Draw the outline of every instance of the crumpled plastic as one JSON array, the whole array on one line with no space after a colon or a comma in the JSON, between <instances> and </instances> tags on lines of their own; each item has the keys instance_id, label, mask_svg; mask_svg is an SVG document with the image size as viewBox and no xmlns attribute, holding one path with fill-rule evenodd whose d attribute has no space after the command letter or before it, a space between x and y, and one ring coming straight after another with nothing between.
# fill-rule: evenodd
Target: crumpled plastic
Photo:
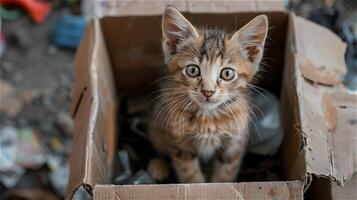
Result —
<instances>
[{"instance_id":1,"label":"crumpled plastic","mask_svg":"<svg viewBox=\"0 0 357 200\"><path fill-rule=\"evenodd\" d=\"M126 150L120 150L118 154L119 160L119 172L120 172L116 177L114 181L115 184L131 184L135 185L142 184L154 184L155 182L151 177L146 171L142 169L138 171L133 176L131 166L128 153Z\"/></svg>"},{"instance_id":2,"label":"crumpled plastic","mask_svg":"<svg viewBox=\"0 0 357 200\"><path fill-rule=\"evenodd\" d=\"M155 184L155 182L148 173L144 170L139 170L126 184L140 185L141 184Z\"/></svg>"},{"instance_id":3,"label":"crumpled plastic","mask_svg":"<svg viewBox=\"0 0 357 200\"><path fill-rule=\"evenodd\" d=\"M33 129L17 129L11 126L6 126L0 130L0 150L0 180L5 186L9 188L14 186L20 179L25 172L26 168L34 169L44 165L46 161L45 156L43 152L43 148L38 135Z\"/></svg>"},{"instance_id":4,"label":"crumpled plastic","mask_svg":"<svg viewBox=\"0 0 357 200\"><path fill-rule=\"evenodd\" d=\"M250 125L249 132L249 139L248 152L257 154L262 155L267 155L271 156L275 154L278 150L282 142L283 136L283 132L281 126L279 106L279 102L277 98L272 94L268 92L264 91L265 92L258 92L254 95L252 99L251 106L253 113L254 113L252 117L253 121Z\"/></svg>"},{"instance_id":5,"label":"crumpled plastic","mask_svg":"<svg viewBox=\"0 0 357 200\"><path fill-rule=\"evenodd\" d=\"M129 157L128 152L125 150L121 150L118 152L119 164L119 168L120 174L115 178L114 182L117 184L122 184L126 182L132 174L131 169Z\"/></svg>"}]
</instances>

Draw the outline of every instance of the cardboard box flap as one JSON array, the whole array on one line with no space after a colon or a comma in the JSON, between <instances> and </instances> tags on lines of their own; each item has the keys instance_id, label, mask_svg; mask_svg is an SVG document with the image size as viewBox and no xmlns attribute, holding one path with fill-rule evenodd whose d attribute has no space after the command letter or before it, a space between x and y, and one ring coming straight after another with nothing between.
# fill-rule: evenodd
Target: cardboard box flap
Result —
<instances>
[{"instance_id":1,"label":"cardboard box flap","mask_svg":"<svg viewBox=\"0 0 357 200\"><path fill-rule=\"evenodd\" d=\"M346 72L346 67L344 59L344 55L346 46L339 38L327 29L296 16L294 20L296 42L295 46L296 50L297 63L296 72L296 80L298 99L300 107L301 131L303 138L307 173L327 177L341 184L350 179L353 174L357 171L357 150L356 146L357 136L355 133L356 127L356 123L352 123L357 119L356 112L356 94L349 94L341 82Z\"/></svg>"},{"instance_id":2,"label":"cardboard box flap","mask_svg":"<svg viewBox=\"0 0 357 200\"><path fill-rule=\"evenodd\" d=\"M299 67L302 75L306 79L318 84L330 86L341 84L341 81L347 70L345 62L345 56L346 44L341 39L328 29L300 17L295 17L294 23L295 27L294 27L296 39L296 48L297 52L302 59Z\"/></svg>"},{"instance_id":3,"label":"cardboard box flap","mask_svg":"<svg viewBox=\"0 0 357 200\"><path fill-rule=\"evenodd\" d=\"M109 183L112 169L112 163L115 146L110 146L113 142L115 135L115 124L114 120L116 100L116 94L109 60L98 19L94 20L87 26L85 34L79 48L79 52L76 56L76 85L74 93L72 111L75 123L74 147L73 145L70 160L70 178L67 191L69 191L66 198L70 199L76 189L83 184L89 191L96 183Z\"/></svg>"},{"instance_id":4,"label":"cardboard box flap","mask_svg":"<svg viewBox=\"0 0 357 200\"><path fill-rule=\"evenodd\" d=\"M96 185L94 188L94 200L105 200L124 199L128 200L133 199L150 199L154 200L159 199L187 199L185 200L194 199L290 199L292 200L303 199L303 183L300 181L290 181L286 182L258 182L236 183L221 183L183 184L148 185Z\"/></svg>"},{"instance_id":5,"label":"cardboard box flap","mask_svg":"<svg viewBox=\"0 0 357 200\"><path fill-rule=\"evenodd\" d=\"M164 9L167 5L171 5L183 12L192 13L223 13L246 12L258 12L281 11L285 10L284 1L280 0L262 0L240 1L227 1L209 0L205 1L199 0L188 0L174 1L170 0L162 1L148 1L132 0L130 1L107 1L104 3L101 1L85 1L84 6L84 12L93 17L114 16L132 16L155 15L161 15Z\"/></svg>"}]
</instances>

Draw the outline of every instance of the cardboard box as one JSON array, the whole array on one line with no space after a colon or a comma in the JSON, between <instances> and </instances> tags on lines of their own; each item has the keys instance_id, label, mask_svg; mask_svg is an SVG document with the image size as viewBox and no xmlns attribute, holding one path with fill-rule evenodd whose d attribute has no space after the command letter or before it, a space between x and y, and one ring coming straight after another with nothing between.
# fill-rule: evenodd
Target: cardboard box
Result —
<instances>
[{"instance_id":1,"label":"cardboard box","mask_svg":"<svg viewBox=\"0 0 357 200\"><path fill-rule=\"evenodd\" d=\"M124 15L93 20L89 23L75 59L76 73L76 82L74 90L72 113L75 123L75 131L73 149L70 160L70 180L66 199L71 199L75 191L82 185L96 199L282 199L302 199L304 195L323 199L356 198L357 174L356 94L349 93L341 81L346 71L344 56L346 46L337 36L325 28L285 11L280 1L255 1L247 2L181 1L174 3L194 25L209 25L233 31L245 24L255 16L262 13L267 14L271 29L269 33L270 41L266 53L268 69L262 80L262 84L271 92L280 95L284 136L281 152L281 159L285 181L271 182L182 184L156 185L110 185L113 168L113 159L116 152L115 135L116 131L116 109L120 103L119 95L144 95L148 85L160 77L160 70L164 66L161 48L161 14L165 6L165 2L132 2L126 1L125 6L114 7L113 15Z\"/></svg>"}]
</instances>

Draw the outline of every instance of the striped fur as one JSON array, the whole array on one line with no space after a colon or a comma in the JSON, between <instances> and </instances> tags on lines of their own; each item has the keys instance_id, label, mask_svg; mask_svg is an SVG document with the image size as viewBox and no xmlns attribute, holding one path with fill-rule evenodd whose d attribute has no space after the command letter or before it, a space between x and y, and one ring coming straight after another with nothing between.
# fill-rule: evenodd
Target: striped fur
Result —
<instances>
[{"instance_id":1,"label":"striped fur","mask_svg":"<svg viewBox=\"0 0 357 200\"><path fill-rule=\"evenodd\" d=\"M169 154L172 158L172 163L180 182L229 182L234 180L238 172L240 162L245 150L248 138L247 127L250 120L250 106L248 92L250 82L257 70L262 56L267 29L267 18L260 15L234 34L228 34L219 30L199 30L194 27L173 7L167 7L163 17L163 49L165 58L170 74L162 84L159 103L157 104L150 131L150 139L154 147L162 154ZM201 171L199 160L200 156L206 160L214 158L213 174L206 180ZM223 68L232 68L235 74L233 80L224 80L221 75ZM192 78L185 69L189 64L199 67L200 75ZM149 166L149 171L155 179L161 179L165 178L154 169L161 168ZM208 92L212 93L209 97L204 95Z\"/></svg>"}]
</instances>

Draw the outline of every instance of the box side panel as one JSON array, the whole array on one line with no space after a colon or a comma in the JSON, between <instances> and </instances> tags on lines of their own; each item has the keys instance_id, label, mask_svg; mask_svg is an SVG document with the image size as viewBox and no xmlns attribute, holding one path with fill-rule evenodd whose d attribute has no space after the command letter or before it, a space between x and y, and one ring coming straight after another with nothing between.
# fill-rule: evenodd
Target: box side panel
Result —
<instances>
[{"instance_id":1,"label":"box side panel","mask_svg":"<svg viewBox=\"0 0 357 200\"><path fill-rule=\"evenodd\" d=\"M98 33L99 37L98 42L98 50L96 54L96 68L94 72L97 74L98 84L99 113L100 121L98 120L99 129L96 133L94 141L99 141L103 140L102 144L97 144L98 148L103 152L100 156L103 156L102 160L106 163L109 173L107 172L107 177L110 178L112 170L114 156L116 149L115 145L116 143L115 139L116 118L116 114L117 110L116 107L118 104L116 89L113 75L112 66L109 57L103 33L100 25L98 22Z\"/></svg>"},{"instance_id":2,"label":"box side panel","mask_svg":"<svg viewBox=\"0 0 357 200\"><path fill-rule=\"evenodd\" d=\"M302 58L299 68L300 72L303 77L321 85L341 85L341 81L346 72L345 55L346 44L335 34L326 28L300 17L294 17L295 24L296 44L297 51Z\"/></svg>"},{"instance_id":3,"label":"box side panel","mask_svg":"<svg viewBox=\"0 0 357 200\"><path fill-rule=\"evenodd\" d=\"M73 191L81 184L92 186L98 183L106 183L110 181L114 150L115 138L115 111L116 91L114 87L114 82L112 77L111 66L99 24L99 20L95 20L90 23L81 46L78 51L76 60L76 84L75 89L82 89L82 92L75 91L75 94L81 94L73 100L76 100L73 112L75 124L75 134L73 149L71 154L70 171L70 181L68 190L67 199L71 196ZM91 52L83 53L87 51Z\"/></svg>"},{"instance_id":4,"label":"box side panel","mask_svg":"<svg viewBox=\"0 0 357 200\"><path fill-rule=\"evenodd\" d=\"M124 186L104 185L99 185L94 188L94 199L99 199L103 200L110 199L175 199L252 199L303 199L303 183L299 181L294 181L290 182L261 182L239 183L226 183L182 184L158 185L128 185Z\"/></svg>"},{"instance_id":5,"label":"box side panel","mask_svg":"<svg viewBox=\"0 0 357 200\"><path fill-rule=\"evenodd\" d=\"M301 18L295 16L294 20L296 40L297 57L296 78L297 92L299 101L301 124L301 130L306 142L304 147L306 154L305 158L307 163L307 173L328 177L332 178L342 184L352 176L357 170L357 135L355 134L356 126L352 121L355 121L357 117L356 112L356 94L350 94L342 83L342 78L346 71L344 59L344 54L346 45L335 35L327 29ZM346 159L351 161L346 164ZM320 37L315 37L317 33Z\"/></svg>"},{"instance_id":6,"label":"box side panel","mask_svg":"<svg viewBox=\"0 0 357 200\"><path fill-rule=\"evenodd\" d=\"M66 198L70 199L74 191L82 184L87 172L85 166L87 155L86 147L87 143L86 136L92 103L91 101L92 93L89 76L89 67L91 63L91 59L93 52L93 47L91 43L94 39L94 23L92 22L87 25L84 36L76 53L75 60L75 77L76 77L72 99L72 105L71 112L74 119L74 134L72 150L69 161L70 169L69 182L67 186L67 193Z\"/></svg>"},{"instance_id":7,"label":"box side panel","mask_svg":"<svg viewBox=\"0 0 357 200\"><path fill-rule=\"evenodd\" d=\"M161 31L161 16L152 16L142 17L139 16L135 17L108 17L103 19L102 25L112 64L114 68L115 77L121 77L116 79L117 89L122 92L129 93L142 94L150 89L151 84L164 75L167 70L162 54L161 45L162 34ZM274 41L267 45L263 61L265 66L270 69L264 70L264 77L270 77L261 81L264 88L273 91L278 94L280 90L281 78L281 70L283 66L284 50L286 31L286 26L288 15L284 12L276 12L272 13L266 13L269 20L269 26L272 27L269 31L269 40ZM184 14L195 26L200 27L220 28L229 32L234 32L252 19L260 13L236 13L232 14Z\"/></svg>"},{"instance_id":8,"label":"box side panel","mask_svg":"<svg viewBox=\"0 0 357 200\"><path fill-rule=\"evenodd\" d=\"M285 50L285 62L283 79L281 101L281 118L283 127L284 135L281 152L282 156L282 164L284 172L285 177L289 180L303 180L305 176L306 172L305 153L302 147L304 141L301 132L300 124L299 105L296 88L296 81L295 76L296 70L295 45L294 24L293 17L294 16L290 15L288 27L287 40Z\"/></svg>"}]
</instances>

